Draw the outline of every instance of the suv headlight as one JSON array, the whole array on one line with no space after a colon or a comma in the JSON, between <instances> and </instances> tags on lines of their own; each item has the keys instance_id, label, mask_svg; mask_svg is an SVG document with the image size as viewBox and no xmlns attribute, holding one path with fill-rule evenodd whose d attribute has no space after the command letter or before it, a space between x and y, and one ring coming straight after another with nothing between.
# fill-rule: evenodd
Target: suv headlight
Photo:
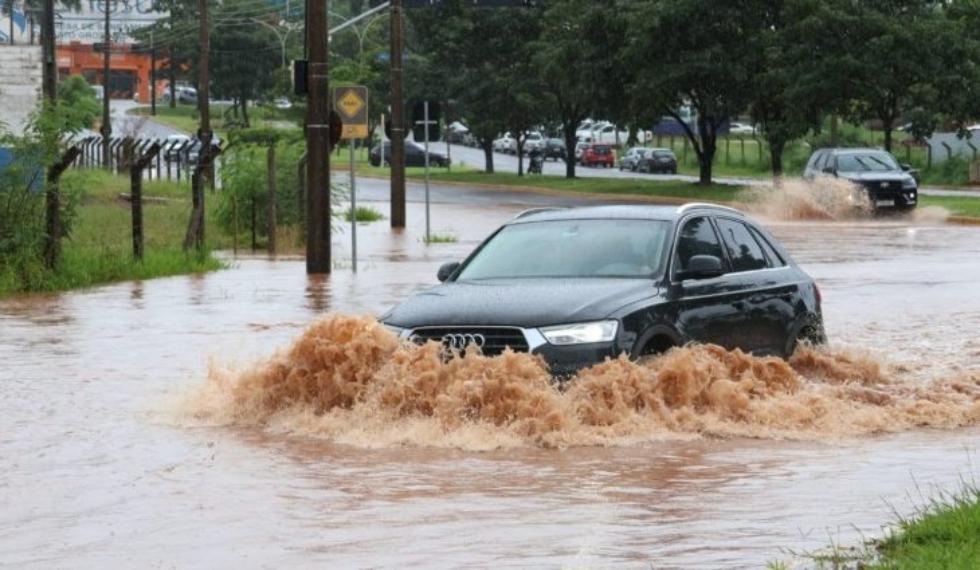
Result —
<instances>
[{"instance_id":1,"label":"suv headlight","mask_svg":"<svg viewBox=\"0 0 980 570\"><path fill-rule=\"evenodd\" d=\"M605 342L611 341L615 338L618 328L618 320L606 320L593 322L545 327L538 329L550 344L559 345L566 345Z\"/></svg>"}]
</instances>

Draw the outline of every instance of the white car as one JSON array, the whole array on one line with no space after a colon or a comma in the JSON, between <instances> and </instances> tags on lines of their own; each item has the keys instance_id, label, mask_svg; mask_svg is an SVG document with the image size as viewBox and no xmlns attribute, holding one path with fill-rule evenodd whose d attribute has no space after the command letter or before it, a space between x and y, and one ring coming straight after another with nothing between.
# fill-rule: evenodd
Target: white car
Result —
<instances>
[{"instance_id":1,"label":"white car","mask_svg":"<svg viewBox=\"0 0 980 570\"><path fill-rule=\"evenodd\" d=\"M757 129L755 126L744 123L736 122L731 122L729 125L729 134L736 135L756 135Z\"/></svg>"},{"instance_id":2,"label":"white car","mask_svg":"<svg viewBox=\"0 0 980 570\"><path fill-rule=\"evenodd\" d=\"M524 147L523 147L525 154L533 150L543 151L546 141L545 137L539 132L535 131L528 134L525 140Z\"/></svg>"},{"instance_id":3,"label":"white car","mask_svg":"<svg viewBox=\"0 0 980 570\"><path fill-rule=\"evenodd\" d=\"M493 141L493 151L498 152L516 154L517 145L516 140L511 134L510 132L506 132L503 136Z\"/></svg>"}]
</instances>

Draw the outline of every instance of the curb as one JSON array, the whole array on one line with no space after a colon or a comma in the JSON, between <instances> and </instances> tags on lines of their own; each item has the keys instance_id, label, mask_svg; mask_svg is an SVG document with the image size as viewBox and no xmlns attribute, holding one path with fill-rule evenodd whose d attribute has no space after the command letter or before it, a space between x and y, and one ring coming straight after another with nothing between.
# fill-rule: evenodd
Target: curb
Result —
<instances>
[{"instance_id":1,"label":"curb","mask_svg":"<svg viewBox=\"0 0 980 570\"><path fill-rule=\"evenodd\" d=\"M957 215L952 215L947 218L945 222L961 225L976 226L980 226L980 217Z\"/></svg>"}]
</instances>

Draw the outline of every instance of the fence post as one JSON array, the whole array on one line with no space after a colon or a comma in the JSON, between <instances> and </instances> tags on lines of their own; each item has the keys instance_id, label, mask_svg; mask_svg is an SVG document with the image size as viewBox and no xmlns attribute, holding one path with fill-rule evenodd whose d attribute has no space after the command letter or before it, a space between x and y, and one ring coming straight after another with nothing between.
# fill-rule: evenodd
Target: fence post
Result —
<instances>
[{"instance_id":1,"label":"fence post","mask_svg":"<svg viewBox=\"0 0 980 570\"><path fill-rule=\"evenodd\" d=\"M763 163L762 141L753 137L753 139L757 146L757 155L758 157L757 162L760 167Z\"/></svg>"},{"instance_id":2,"label":"fence post","mask_svg":"<svg viewBox=\"0 0 980 570\"><path fill-rule=\"evenodd\" d=\"M151 146L147 149L146 153L141 153L130 161L131 206L132 216L132 229L133 255L136 260L142 261L144 254L144 242L142 200L142 184L143 172L158 154L160 150L160 145L153 141ZM132 158L132 146L130 145L130 155Z\"/></svg>"},{"instance_id":3,"label":"fence post","mask_svg":"<svg viewBox=\"0 0 980 570\"><path fill-rule=\"evenodd\" d=\"M276 235L277 231L276 208L276 175L275 152L275 143L269 145L267 152L267 190L268 194L267 215L268 237L267 248L269 255L275 255L276 251Z\"/></svg>"},{"instance_id":4,"label":"fence post","mask_svg":"<svg viewBox=\"0 0 980 570\"><path fill-rule=\"evenodd\" d=\"M726 135L725 140L725 164L730 166L730 145L731 137Z\"/></svg>"},{"instance_id":5,"label":"fence post","mask_svg":"<svg viewBox=\"0 0 980 570\"><path fill-rule=\"evenodd\" d=\"M746 166L745 145L745 141L744 137L740 138L741 154L741 162L742 166Z\"/></svg>"},{"instance_id":6,"label":"fence post","mask_svg":"<svg viewBox=\"0 0 980 570\"><path fill-rule=\"evenodd\" d=\"M947 160L950 160L952 157L952 147L944 141L941 141L941 143L944 147L946 150L947 156Z\"/></svg>"}]
</instances>

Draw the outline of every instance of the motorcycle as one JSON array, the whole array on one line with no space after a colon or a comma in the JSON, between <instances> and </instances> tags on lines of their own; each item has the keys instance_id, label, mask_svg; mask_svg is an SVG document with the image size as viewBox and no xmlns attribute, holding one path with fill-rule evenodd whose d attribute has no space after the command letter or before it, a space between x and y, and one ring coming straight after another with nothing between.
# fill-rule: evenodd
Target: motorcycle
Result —
<instances>
[{"instance_id":1,"label":"motorcycle","mask_svg":"<svg viewBox=\"0 0 980 570\"><path fill-rule=\"evenodd\" d=\"M528 174L543 174L543 169L544 159L542 153L536 150L530 153L529 157Z\"/></svg>"}]
</instances>

